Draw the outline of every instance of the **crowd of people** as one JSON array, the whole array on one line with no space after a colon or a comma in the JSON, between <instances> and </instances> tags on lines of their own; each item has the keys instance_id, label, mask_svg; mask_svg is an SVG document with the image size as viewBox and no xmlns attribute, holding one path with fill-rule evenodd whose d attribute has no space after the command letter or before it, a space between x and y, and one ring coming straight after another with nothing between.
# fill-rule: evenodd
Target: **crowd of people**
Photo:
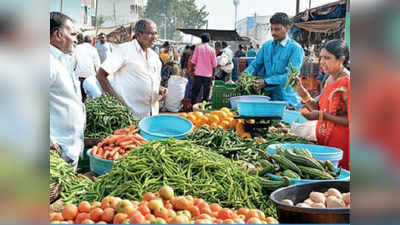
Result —
<instances>
[{"instance_id":1,"label":"crowd of people","mask_svg":"<svg viewBox=\"0 0 400 225\"><path fill-rule=\"evenodd\" d=\"M88 98L93 98L107 92L132 109L133 115L138 119L158 114L160 110L159 104L168 97L168 80L171 75L177 75L187 78L183 109L190 111L195 103L209 100L214 79L232 83L233 57L251 57L255 58L245 70L246 73L265 77L255 81L256 86L269 92L273 101L287 101L292 109L300 110L308 120L318 120L316 131L317 143L340 148L344 151L344 159L340 162L343 168L349 169L350 73L348 68L349 52L347 45L343 40L333 40L326 42L320 53L320 64L315 65L306 62L303 48L294 40L289 37L288 33L290 22L288 15L284 13L276 13L270 19L270 29L273 39L266 42L260 47L239 45L238 50L234 53L226 41L211 43L210 33L200 35L201 43L197 45L187 45L181 51L167 41L163 44L160 54L153 50L153 44L158 39L157 26L152 20L142 19L136 22L132 41L123 43L114 48L106 40L105 34L100 34L94 46L90 36L78 35L71 18L59 12L50 12L50 146L61 147L63 153L62 157L76 168L78 158L83 150L83 133L85 125L85 108L83 102ZM291 65L304 76L317 74L321 80L321 94L317 96L307 91L302 84L301 79L297 78L297 89L284 88L288 75L286 68ZM75 36L78 40L75 44Z\"/></svg>"}]
</instances>

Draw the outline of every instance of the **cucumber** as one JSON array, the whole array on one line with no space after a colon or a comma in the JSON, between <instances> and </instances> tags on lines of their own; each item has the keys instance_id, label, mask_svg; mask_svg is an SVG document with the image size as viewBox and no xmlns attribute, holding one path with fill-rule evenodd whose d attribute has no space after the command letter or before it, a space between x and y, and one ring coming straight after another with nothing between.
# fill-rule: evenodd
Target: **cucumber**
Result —
<instances>
[{"instance_id":1,"label":"cucumber","mask_svg":"<svg viewBox=\"0 0 400 225\"><path fill-rule=\"evenodd\" d=\"M285 157L286 156L275 154L270 156L272 157L271 158L279 164L281 168L285 170L288 169L289 169L298 173L298 174L302 174L301 170L297 167L297 165Z\"/></svg>"},{"instance_id":2,"label":"cucumber","mask_svg":"<svg viewBox=\"0 0 400 225\"><path fill-rule=\"evenodd\" d=\"M274 181L259 177L259 182L263 189L270 191L273 191L277 189L282 187L289 186L290 184L290 179L286 177L283 177L284 180L282 181Z\"/></svg>"},{"instance_id":3,"label":"cucumber","mask_svg":"<svg viewBox=\"0 0 400 225\"><path fill-rule=\"evenodd\" d=\"M320 170L324 170L324 168L317 160L309 158L303 155L299 155L289 150L288 150L284 152L284 156L291 161L295 163L297 164L295 165L300 165L318 169Z\"/></svg>"},{"instance_id":4,"label":"cucumber","mask_svg":"<svg viewBox=\"0 0 400 225\"><path fill-rule=\"evenodd\" d=\"M300 175L299 175L295 172L291 170L287 169L288 170L284 170L282 173L282 175L290 178L297 179L301 179Z\"/></svg>"}]
</instances>

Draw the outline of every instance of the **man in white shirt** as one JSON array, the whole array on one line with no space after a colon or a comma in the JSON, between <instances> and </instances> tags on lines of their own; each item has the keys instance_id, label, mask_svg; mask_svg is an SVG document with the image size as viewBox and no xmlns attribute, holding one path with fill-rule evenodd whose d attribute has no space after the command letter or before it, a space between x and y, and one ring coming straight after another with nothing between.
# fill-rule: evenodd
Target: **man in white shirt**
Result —
<instances>
[{"instance_id":1,"label":"man in white shirt","mask_svg":"<svg viewBox=\"0 0 400 225\"><path fill-rule=\"evenodd\" d=\"M77 45L74 51L74 56L76 60L76 62L75 73L79 80L81 84L81 92L83 97L82 101L86 100L86 95L82 87L83 81L87 78L91 76L96 76L96 74L100 66L100 59L97 50L91 44L92 40L90 36L86 35L84 38L84 43Z\"/></svg>"},{"instance_id":2,"label":"man in white shirt","mask_svg":"<svg viewBox=\"0 0 400 225\"><path fill-rule=\"evenodd\" d=\"M147 116L159 114L159 100L164 101L167 95L167 89L160 87L161 75L161 62L158 55L150 48L158 37L156 24L152 21L147 19L142 19L137 22L135 26L135 35L136 39L122 44L117 48L113 52L103 63L97 74L97 78L104 92L108 93L115 97L132 109L134 117L141 119ZM107 77L109 74L113 74L114 85L112 87Z\"/></svg>"},{"instance_id":3,"label":"man in white shirt","mask_svg":"<svg viewBox=\"0 0 400 225\"><path fill-rule=\"evenodd\" d=\"M76 32L71 18L59 12L50 12L50 67L49 90L50 127L50 146L58 145L62 151L62 158L67 162L71 164L75 170L77 167L79 156L83 150L84 145L83 141L84 135L84 131L86 120L84 104L81 101L81 95L79 82L74 74L69 55L73 50L73 44L75 40Z\"/></svg>"},{"instance_id":4,"label":"man in white shirt","mask_svg":"<svg viewBox=\"0 0 400 225\"><path fill-rule=\"evenodd\" d=\"M98 35L99 41L96 43L95 48L97 49L100 59L101 63L103 63L107 57L108 56L110 55L112 51L112 47L110 43L106 42L106 37L105 33L101 33Z\"/></svg>"}]
</instances>

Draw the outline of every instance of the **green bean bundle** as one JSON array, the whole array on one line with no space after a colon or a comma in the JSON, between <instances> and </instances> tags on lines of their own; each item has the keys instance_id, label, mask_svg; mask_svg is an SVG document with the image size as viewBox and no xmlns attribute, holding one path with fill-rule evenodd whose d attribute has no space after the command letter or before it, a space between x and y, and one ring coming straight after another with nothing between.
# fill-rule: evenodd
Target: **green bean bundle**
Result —
<instances>
[{"instance_id":1,"label":"green bean bundle","mask_svg":"<svg viewBox=\"0 0 400 225\"><path fill-rule=\"evenodd\" d=\"M138 122L133 116L130 108L124 105L112 96L108 95L102 95L102 96L86 102L87 123L86 124L85 137L105 137L114 132L115 130L123 128L128 127L132 124L137 125Z\"/></svg>"},{"instance_id":2,"label":"green bean bundle","mask_svg":"<svg viewBox=\"0 0 400 225\"><path fill-rule=\"evenodd\" d=\"M73 202L77 197L81 195L85 195L87 190L93 183L90 179L84 176L80 177L77 176L74 171L73 168L62 159L61 159L56 151L50 151L50 183L55 183L60 184L62 188L62 192L60 194L61 198L64 203Z\"/></svg>"},{"instance_id":3,"label":"green bean bundle","mask_svg":"<svg viewBox=\"0 0 400 225\"><path fill-rule=\"evenodd\" d=\"M90 194L83 196L85 200L92 201L96 200L98 201L108 195L135 200L140 200L142 195L148 192L155 192L165 184L171 186L178 195L190 195L198 197L210 202L218 203L225 207L237 208L241 207L258 208L270 215L275 214L274 208L268 201L268 195L262 194L262 186L259 182L257 176L252 176L242 169L239 163L230 160L216 153L188 141L172 139L154 141L140 146L116 163L108 174L101 176L92 188Z\"/></svg>"}]
</instances>

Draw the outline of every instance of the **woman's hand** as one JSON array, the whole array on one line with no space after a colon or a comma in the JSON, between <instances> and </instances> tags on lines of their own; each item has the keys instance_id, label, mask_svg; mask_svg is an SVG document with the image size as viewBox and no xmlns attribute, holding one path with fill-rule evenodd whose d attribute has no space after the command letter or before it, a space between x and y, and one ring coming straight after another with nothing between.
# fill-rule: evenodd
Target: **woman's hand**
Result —
<instances>
[{"instance_id":1,"label":"woman's hand","mask_svg":"<svg viewBox=\"0 0 400 225\"><path fill-rule=\"evenodd\" d=\"M311 112L306 112L302 113L305 118L309 120L317 120L319 119L319 115L320 111L316 110L312 110Z\"/></svg>"},{"instance_id":2,"label":"woman's hand","mask_svg":"<svg viewBox=\"0 0 400 225\"><path fill-rule=\"evenodd\" d=\"M299 76L298 76L294 79L296 79L296 89L299 96L304 99L305 98L307 97L308 93L308 92L304 87L302 84L302 82Z\"/></svg>"}]
</instances>

